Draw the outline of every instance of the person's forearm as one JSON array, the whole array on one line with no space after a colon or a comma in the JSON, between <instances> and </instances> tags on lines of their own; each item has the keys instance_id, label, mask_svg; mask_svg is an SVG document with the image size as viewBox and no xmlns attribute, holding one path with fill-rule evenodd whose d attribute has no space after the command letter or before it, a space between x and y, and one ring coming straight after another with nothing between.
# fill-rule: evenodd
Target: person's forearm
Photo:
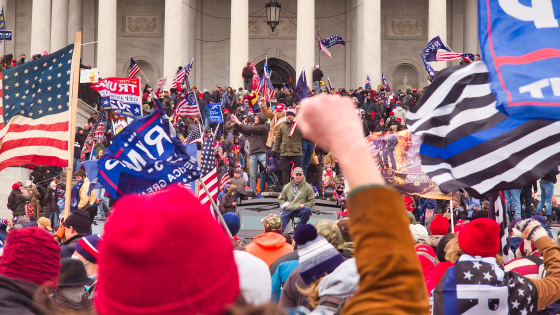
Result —
<instances>
[{"instance_id":1,"label":"person's forearm","mask_svg":"<svg viewBox=\"0 0 560 315\"><path fill-rule=\"evenodd\" d=\"M537 239L534 243L540 253L543 257L543 261L547 274L546 278L535 280L530 279L535 283L538 295L538 309L540 310L554 302L560 299L560 247L554 243L554 241L547 236L544 236Z\"/></svg>"}]
</instances>

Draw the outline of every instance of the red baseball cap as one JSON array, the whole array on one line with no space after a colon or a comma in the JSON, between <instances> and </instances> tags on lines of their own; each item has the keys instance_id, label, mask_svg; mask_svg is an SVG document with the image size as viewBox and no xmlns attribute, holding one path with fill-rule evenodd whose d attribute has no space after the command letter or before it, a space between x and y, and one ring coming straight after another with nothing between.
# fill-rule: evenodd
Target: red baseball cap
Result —
<instances>
[{"instance_id":1,"label":"red baseball cap","mask_svg":"<svg viewBox=\"0 0 560 315\"><path fill-rule=\"evenodd\" d=\"M280 104L276 105L275 110L278 111L283 111L285 108L284 103L278 103Z\"/></svg>"}]
</instances>

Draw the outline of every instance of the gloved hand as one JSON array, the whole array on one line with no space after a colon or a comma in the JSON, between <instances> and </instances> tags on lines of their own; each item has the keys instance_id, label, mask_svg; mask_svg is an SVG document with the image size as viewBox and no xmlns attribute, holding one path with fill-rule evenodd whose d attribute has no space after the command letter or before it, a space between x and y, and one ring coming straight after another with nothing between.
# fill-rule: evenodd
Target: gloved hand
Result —
<instances>
[{"instance_id":1,"label":"gloved hand","mask_svg":"<svg viewBox=\"0 0 560 315\"><path fill-rule=\"evenodd\" d=\"M279 155L279 153L275 151L272 151L272 157L277 158Z\"/></svg>"},{"instance_id":2,"label":"gloved hand","mask_svg":"<svg viewBox=\"0 0 560 315\"><path fill-rule=\"evenodd\" d=\"M517 223L513 230L516 236L533 242L540 238L544 236L549 237L545 229L540 222L533 219L527 219Z\"/></svg>"}]
</instances>

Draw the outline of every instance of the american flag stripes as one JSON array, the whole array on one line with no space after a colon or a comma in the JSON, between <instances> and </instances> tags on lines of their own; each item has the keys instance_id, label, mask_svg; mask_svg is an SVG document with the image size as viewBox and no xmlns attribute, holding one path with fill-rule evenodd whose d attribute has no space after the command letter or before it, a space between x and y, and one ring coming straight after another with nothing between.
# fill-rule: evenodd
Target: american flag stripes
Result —
<instances>
[{"instance_id":1,"label":"american flag stripes","mask_svg":"<svg viewBox=\"0 0 560 315\"><path fill-rule=\"evenodd\" d=\"M332 59L332 56L330 52L327 47L324 46L321 40L320 36L318 36L318 40L320 48L321 52L322 51Z\"/></svg>"},{"instance_id":2,"label":"american flag stripes","mask_svg":"<svg viewBox=\"0 0 560 315\"><path fill-rule=\"evenodd\" d=\"M210 198L211 198L215 201L217 200L218 192L218 187L217 174L215 154L214 148L213 137L208 137L203 143L202 147L201 170L201 176L200 180L202 180L206 186L210 194L210 196L206 194L206 192L200 184L199 191L199 200L202 205L210 207L211 203Z\"/></svg>"},{"instance_id":3,"label":"american flag stripes","mask_svg":"<svg viewBox=\"0 0 560 315\"><path fill-rule=\"evenodd\" d=\"M225 164L222 168L222 174L221 179L219 185L219 190L220 192L224 190L225 185L230 184L231 184L231 179L228 172L228 168Z\"/></svg>"},{"instance_id":4,"label":"american flag stripes","mask_svg":"<svg viewBox=\"0 0 560 315\"><path fill-rule=\"evenodd\" d=\"M190 74L192 69L193 63L194 58L192 58L190 62L184 68L184 82L186 82L186 85L189 90L190 87L190 83L188 79L188 78Z\"/></svg>"},{"instance_id":5,"label":"american flag stripes","mask_svg":"<svg viewBox=\"0 0 560 315\"><path fill-rule=\"evenodd\" d=\"M489 201L490 205L488 213L488 218L497 221L500 226L500 247L499 254L504 257L504 265L510 260L509 252L510 253L509 239L508 228L508 218L506 212L506 207L504 195L502 191L492 192L492 194Z\"/></svg>"},{"instance_id":6,"label":"american flag stripes","mask_svg":"<svg viewBox=\"0 0 560 315\"><path fill-rule=\"evenodd\" d=\"M560 121L514 119L497 110L495 96L491 91L487 67L481 60L465 67L458 66L445 69L438 75L417 103L407 114L406 120L409 130L422 137L423 142L420 149L422 168L445 194L463 188L476 198L480 198L494 191L518 188L533 180L540 178L557 165L560 158Z\"/></svg>"},{"instance_id":7,"label":"american flag stripes","mask_svg":"<svg viewBox=\"0 0 560 315\"><path fill-rule=\"evenodd\" d=\"M183 68L177 72L172 82L172 85L177 88L180 88L182 84L183 84L185 80L186 74L185 68Z\"/></svg>"},{"instance_id":8,"label":"american flag stripes","mask_svg":"<svg viewBox=\"0 0 560 315\"><path fill-rule=\"evenodd\" d=\"M71 70L74 44L72 44L56 52L25 64L0 72L0 171L6 167L33 164L64 167L68 165L70 87L71 83ZM74 139L69 143L73 145Z\"/></svg>"},{"instance_id":9,"label":"american flag stripes","mask_svg":"<svg viewBox=\"0 0 560 315\"><path fill-rule=\"evenodd\" d=\"M188 134L186 139L183 142L183 144L188 144L192 143L201 142L203 141L203 137L200 128L200 124L196 124L195 128Z\"/></svg>"},{"instance_id":10,"label":"american flag stripes","mask_svg":"<svg viewBox=\"0 0 560 315\"><path fill-rule=\"evenodd\" d=\"M264 84L263 96L267 102L272 100L271 99L275 96L276 93L270 79L270 73L268 67L267 60L265 60L264 68L264 72L263 76Z\"/></svg>"},{"instance_id":11,"label":"american flag stripes","mask_svg":"<svg viewBox=\"0 0 560 315\"><path fill-rule=\"evenodd\" d=\"M193 91L184 97L179 100L176 106L174 113L174 117L185 116L196 117L201 115L198 105L196 97Z\"/></svg>"},{"instance_id":12,"label":"american flag stripes","mask_svg":"<svg viewBox=\"0 0 560 315\"><path fill-rule=\"evenodd\" d=\"M253 75L252 80L252 90L256 91L257 94L259 94L262 90L263 87L261 83L261 80L255 67L253 63L251 63L252 71Z\"/></svg>"},{"instance_id":13,"label":"american flag stripes","mask_svg":"<svg viewBox=\"0 0 560 315\"><path fill-rule=\"evenodd\" d=\"M129 71L129 78L132 79L136 78L137 73L141 70L140 69L139 67L133 59L131 56L130 60Z\"/></svg>"}]
</instances>

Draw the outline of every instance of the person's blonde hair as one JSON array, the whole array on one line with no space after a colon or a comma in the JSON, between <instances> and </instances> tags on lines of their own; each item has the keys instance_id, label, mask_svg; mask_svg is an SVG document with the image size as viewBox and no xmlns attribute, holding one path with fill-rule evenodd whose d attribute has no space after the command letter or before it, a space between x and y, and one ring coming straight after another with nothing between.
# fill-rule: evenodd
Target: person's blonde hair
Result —
<instances>
[{"instance_id":1,"label":"person's blonde hair","mask_svg":"<svg viewBox=\"0 0 560 315\"><path fill-rule=\"evenodd\" d=\"M319 284L326 276L326 275L321 278L317 280L312 283L306 288L300 288L296 282L296 287L300 293L306 295L309 302L312 307L315 308L318 304L320 300L319 289Z\"/></svg>"},{"instance_id":2,"label":"person's blonde hair","mask_svg":"<svg viewBox=\"0 0 560 315\"><path fill-rule=\"evenodd\" d=\"M458 260L461 255L466 254L460 247L459 245L458 238L458 234L457 234L451 239L450 239L446 245L445 252L446 250L445 259L448 261L454 263ZM499 254L498 253L495 257L498 265L502 265L503 263L503 257Z\"/></svg>"}]
</instances>

